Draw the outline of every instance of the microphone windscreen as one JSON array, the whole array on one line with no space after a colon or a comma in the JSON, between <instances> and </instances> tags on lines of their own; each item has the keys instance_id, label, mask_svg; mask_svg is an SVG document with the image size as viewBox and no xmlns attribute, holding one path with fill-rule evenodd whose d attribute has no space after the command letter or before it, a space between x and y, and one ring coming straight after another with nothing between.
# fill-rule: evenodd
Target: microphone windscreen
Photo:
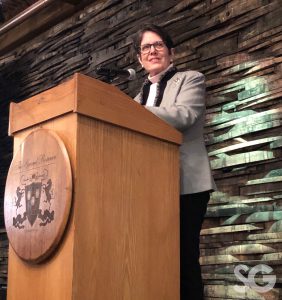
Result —
<instances>
[{"instance_id":1,"label":"microphone windscreen","mask_svg":"<svg viewBox=\"0 0 282 300\"><path fill-rule=\"evenodd\" d=\"M135 70L130 68L131 69L126 70L129 72L129 76L128 79L131 80L135 80L136 78L136 71Z\"/></svg>"}]
</instances>

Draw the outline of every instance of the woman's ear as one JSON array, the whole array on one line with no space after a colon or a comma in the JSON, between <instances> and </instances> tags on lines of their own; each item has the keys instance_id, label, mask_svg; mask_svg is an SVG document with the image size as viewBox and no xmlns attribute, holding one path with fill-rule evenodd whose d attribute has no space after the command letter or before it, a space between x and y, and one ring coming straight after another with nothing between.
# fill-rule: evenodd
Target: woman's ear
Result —
<instances>
[{"instance_id":1,"label":"woman's ear","mask_svg":"<svg viewBox=\"0 0 282 300\"><path fill-rule=\"evenodd\" d=\"M143 69L142 59L141 61L141 57L138 53L137 56L138 60L142 67Z\"/></svg>"}]
</instances>

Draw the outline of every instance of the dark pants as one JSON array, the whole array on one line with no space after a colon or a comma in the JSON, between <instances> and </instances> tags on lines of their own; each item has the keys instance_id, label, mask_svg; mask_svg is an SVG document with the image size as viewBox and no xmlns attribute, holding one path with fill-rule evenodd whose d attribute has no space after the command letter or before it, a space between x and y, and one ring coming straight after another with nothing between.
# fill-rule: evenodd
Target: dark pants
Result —
<instances>
[{"instance_id":1,"label":"dark pants","mask_svg":"<svg viewBox=\"0 0 282 300\"><path fill-rule=\"evenodd\" d=\"M180 196L180 283L181 287L180 288L181 300L203 300L203 286L199 261L199 244L200 232L206 211L208 202L210 198L210 193L207 191L205 192L183 195Z\"/></svg>"}]
</instances>

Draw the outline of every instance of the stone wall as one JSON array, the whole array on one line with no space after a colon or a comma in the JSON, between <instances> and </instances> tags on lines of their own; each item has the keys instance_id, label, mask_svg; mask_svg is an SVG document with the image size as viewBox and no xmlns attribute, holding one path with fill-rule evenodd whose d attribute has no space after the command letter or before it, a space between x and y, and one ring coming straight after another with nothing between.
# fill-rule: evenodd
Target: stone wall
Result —
<instances>
[{"instance_id":1,"label":"stone wall","mask_svg":"<svg viewBox=\"0 0 282 300\"><path fill-rule=\"evenodd\" d=\"M118 80L113 83L132 97L136 94L145 75L138 62L132 48L132 36L143 23L152 22L164 26L174 38L176 46L175 64L180 70L193 69L205 73L207 84L207 110L206 141L218 189L212 196L201 236L201 261L207 299L280 299L282 292L280 287L282 246L282 160L281 156L282 138L281 130L282 96L281 74L282 66L282 11L280 0L182 0L154 0L113 0L109 1L96 1L27 43L0 57L0 105L1 129L0 200L2 205L5 179L12 154L12 143L7 134L9 100L17 102L56 85L70 77L75 71L96 77L94 70L98 65L136 69L138 79L134 81ZM242 282L242 277L234 275L234 268L242 263L249 269L261 263L271 267L276 277L276 286L266 293L259 293L257 287L250 288ZM0 259L0 284L5 285L7 254L7 245L4 227L1 220L0 241L1 254ZM263 284L263 278L258 276L256 280ZM234 289L235 285L240 285L242 290Z\"/></svg>"}]
</instances>

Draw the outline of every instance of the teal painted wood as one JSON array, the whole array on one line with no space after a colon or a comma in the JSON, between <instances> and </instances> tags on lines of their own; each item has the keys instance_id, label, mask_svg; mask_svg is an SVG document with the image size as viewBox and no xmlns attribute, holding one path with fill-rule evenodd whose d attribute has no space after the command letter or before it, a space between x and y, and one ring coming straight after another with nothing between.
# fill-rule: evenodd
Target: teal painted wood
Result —
<instances>
[{"instance_id":1,"label":"teal painted wood","mask_svg":"<svg viewBox=\"0 0 282 300\"><path fill-rule=\"evenodd\" d=\"M153 22L165 26L175 39L176 51L174 62L180 70L187 68L203 72L206 77L207 91L207 117L205 136L218 189L212 196L201 236L202 262L203 278L204 276L206 299L262 299L260 295L249 289L244 295L235 294L234 285L241 284L234 275L234 268L239 262L251 266L261 263L270 265L277 274L277 282L282 281L281 270L282 233L281 210L282 197L281 176L282 162L281 151L282 89L281 82L282 56L281 39L282 21L281 1L277 0L223 0L213 1L159 0L151 1L124 0L120 1L93 1L89 6L30 41L0 58L0 117L1 121L0 174L2 191L11 155L11 142L7 136L8 104L11 99L17 102L56 85L70 77L75 71L99 78L93 72L98 65L113 66L120 68L134 68L137 72L137 81L118 80L113 83L133 98L136 94L146 74L139 64L132 48L132 36L142 23ZM0 259L0 285L5 284L7 261ZM279 299L278 292L282 293L280 286L270 292L269 299Z\"/></svg>"}]
</instances>

